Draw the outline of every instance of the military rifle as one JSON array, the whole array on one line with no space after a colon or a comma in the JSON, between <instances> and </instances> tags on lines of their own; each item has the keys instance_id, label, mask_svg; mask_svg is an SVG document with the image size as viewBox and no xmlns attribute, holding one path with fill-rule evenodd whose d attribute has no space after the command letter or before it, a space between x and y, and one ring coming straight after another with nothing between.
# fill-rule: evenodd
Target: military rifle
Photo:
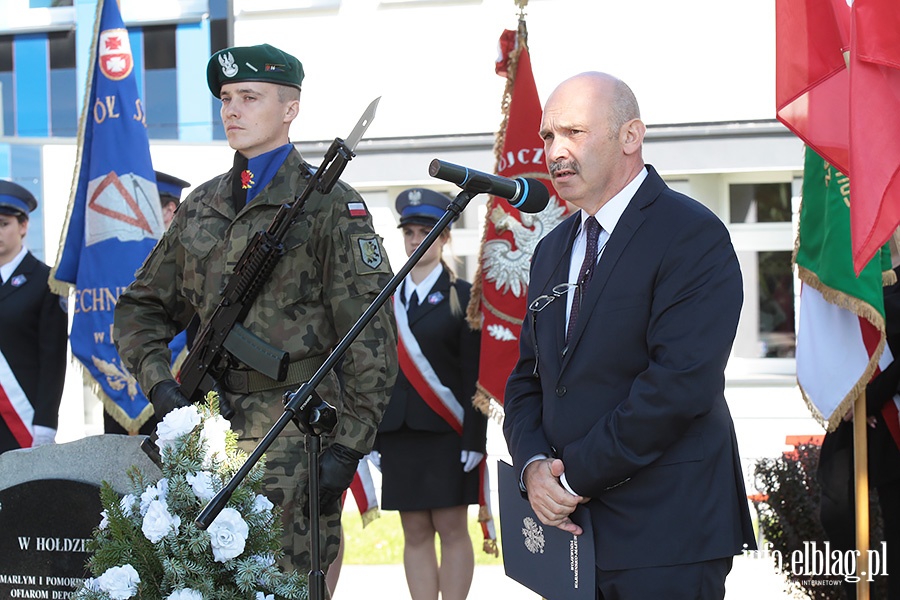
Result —
<instances>
[{"instance_id":1,"label":"military rifle","mask_svg":"<svg viewBox=\"0 0 900 600\"><path fill-rule=\"evenodd\" d=\"M193 403L199 403L208 391L214 389L229 367L235 360L277 381L286 381L290 358L288 353L272 346L252 333L242 324L254 302L284 253L284 238L313 192L325 195L331 192L347 164L355 155L354 150L374 117L380 97L371 102L346 140L335 138L327 151L319 168L313 173L305 173L308 184L294 202L281 206L267 229L256 233L240 257L212 316L201 329L180 370L180 387L183 394ZM154 434L144 440L141 446L145 453L159 465L161 459ZM222 414L228 418L233 414L233 410L220 395Z\"/></svg>"}]
</instances>

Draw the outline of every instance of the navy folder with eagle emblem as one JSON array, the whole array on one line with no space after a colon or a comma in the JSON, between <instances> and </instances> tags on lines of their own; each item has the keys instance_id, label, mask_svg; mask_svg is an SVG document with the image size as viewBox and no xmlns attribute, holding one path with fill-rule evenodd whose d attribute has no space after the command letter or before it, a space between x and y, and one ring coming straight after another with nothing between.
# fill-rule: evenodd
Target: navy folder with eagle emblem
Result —
<instances>
[{"instance_id":1,"label":"navy folder with eagle emblem","mask_svg":"<svg viewBox=\"0 0 900 600\"><path fill-rule=\"evenodd\" d=\"M519 474L512 466L499 460L497 466L502 552L506 575L549 600L594 600L596 595L595 584L595 562L591 523L589 511L580 505L570 518L581 527L584 534L576 536L555 527L542 525L519 488Z\"/></svg>"}]
</instances>

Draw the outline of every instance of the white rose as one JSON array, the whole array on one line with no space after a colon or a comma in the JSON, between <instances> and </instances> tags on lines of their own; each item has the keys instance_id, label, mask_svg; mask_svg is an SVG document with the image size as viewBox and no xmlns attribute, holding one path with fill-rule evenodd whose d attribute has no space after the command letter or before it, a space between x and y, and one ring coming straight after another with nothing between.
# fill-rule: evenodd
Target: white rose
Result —
<instances>
[{"instance_id":1,"label":"white rose","mask_svg":"<svg viewBox=\"0 0 900 600\"><path fill-rule=\"evenodd\" d=\"M259 513L271 511L274 507L273 503L265 496L261 494L257 494L254 500L252 511L255 513Z\"/></svg>"},{"instance_id":2,"label":"white rose","mask_svg":"<svg viewBox=\"0 0 900 600\"><path fill-rule=\"evenodd\" d=\"M162 478L154 485L148 486L141 496L140 508L140 512L142 516L146 515L150 503L156 500L161 500L165 501L168 489L168 482L167 478Z\"/></svg>"},{"instance_id":3,"label":"white rose","mask_svg":"<svg viewBox=\"0 0 900 600\"><path fill-rule=\"evenodd\" d=\"M215 561L224 562L238 556L243 552L249 531L249 527L236 509L228 507L223 509L208 528L212 548Z\"/></svg>"},{"instance_id":4,"label":"white rose","mask_svg":"<svg viewBox=\"0 0 900 600\"><path fill-rule=\"evenodd\" d=\"M108 526L109 523L107 510L101 510L101 515L102 519L98 527L101 530L105 530Z\"/></svg>"},{"instance_id":5,"label":"white rose","mask_svg":"<svg viewBox=\"0 0 900 600\"><path fill-rule=\"evenodd\" d=\"M177 439L190 433L201 421L200 413L194 405L175 409L168 413L157 426L156 430L158 437L157 443L161 452L168 446L173 444Z\"/></svg>"},{"instance_id":6,"label":"white rose","mask_svg":"<svg viewBox=\"0 0 900 600\"><path fill-rule=\"evenodd\" d=\"M120 507L124 515L129 517L134 514L134 505L136 501L136 497L132 494L127 494L120 500Z\"/></svg>"},{"instance_id":7,"label":"white rose","mask_svg":"<svg viewBox=\"0 0 900 600\"><path fill-rule=\"evenodd\" d=\"M165 600L204 600L201 592L188 588L173 591Z\"/></svg>"},{"instance_id":8,"label":"white rose","mask_svg":"<svg viewBox=\"0 0 900 600\"><path fill-rule=\"evenodd\" d=\"M266 595L262 592L257 592L256 595L256 600L275 600L273 594L270 594Z\"/></svg>"},{"instance_id":9,"label":"white rose","mask_svg":"<svg viewBox=\"0 0 900 600\"><path fill-rule=\"evenodd\" d=\"M140 582L140 578L137 571L129 564L119 567L113 567L109 569L96 580L96 584L101 590L105 592L114 600L126 600L133 597L137 591L137 586Z\"/></svg>"},{"instance_id":10,"label":"white rose","mask_svg":"<svg viewBox=\"0 0 900 600\"><path fill-rule=\"evenodd\" d=\"M195 474L187 474L186 479L197 498L204 502L208 502L215 496L216 492L213 485L213 479L212 474L206 471L202 471Z\"/></svg>"},{"instance_id":11,"label":"white rose","mask_svg":"<svg viewBox=\"0 0 900 600\"><path fill-rule=\"evenodd\" d=\"M230 423L220 415L216 415L205 420L201 432L201 438L206 446L206 454L204 458L204 467L211 467L213 460L223 461L226 457L226 433L230 428Z\"/></svg>"},{"instance_id":12,"label":"white rose","mask_svg":"<svg viewBox=\"0 0 900 600\"><path fill-rule=\"evenodd\" d=\"M154 500L150 504L143 520L142 527L142 531L147 539L153 543L157 543L171 531L177 532L180 526L181 520L178 515L171 515L165 502L160 500Z\"/></svg>"}]
</instances>

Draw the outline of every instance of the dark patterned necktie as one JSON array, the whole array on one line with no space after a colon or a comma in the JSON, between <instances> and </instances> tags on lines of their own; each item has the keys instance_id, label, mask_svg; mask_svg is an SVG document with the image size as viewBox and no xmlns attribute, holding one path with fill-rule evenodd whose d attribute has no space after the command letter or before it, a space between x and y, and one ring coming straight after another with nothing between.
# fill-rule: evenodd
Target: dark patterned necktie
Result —
<instances>
[{"instance_id":1,"label":"dark patterned necktie","mask_svg":"<svg viewBox=\"0 0 900 600\"><path fill-rule=\"evenodd\" d=\"M583 262L581 266L577 280L576 279L577 286L574 291L574 296L567 328L566 341L568 343L574 328L579 312L582 299L582 295L593 273L597 258L599 233L601 228L597 220L592 216L585 219L585 224L587 243Z\"/></svg>"}]
</instances>

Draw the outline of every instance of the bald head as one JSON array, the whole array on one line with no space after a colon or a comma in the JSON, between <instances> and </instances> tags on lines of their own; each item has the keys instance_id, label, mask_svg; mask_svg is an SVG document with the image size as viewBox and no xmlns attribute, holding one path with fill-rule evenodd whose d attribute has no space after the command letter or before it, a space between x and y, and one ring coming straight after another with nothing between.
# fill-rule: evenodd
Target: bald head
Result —
<instances>
[{"instance_id":1,"label":"bald head","mask_svg":"<svg viewBox=\"0 0 900 600\"><path fill-rule=\"evenodd\" d=\"M640 119L640 109L636 98L630 87L623 81L607 73L592 71L576 75L562 82L554 91L552 96L558 93L582 95L591 99L593 104L597 109L606 111L606 117L609 123L610 137L615 138L623 125L633 119Z\"/></svg>"},{"instance_id":2,"label":"bald head","mask_svg":"<svg viewBox=\"0 0 900 600\"><path fill-rule=\"evenodd\" d=\"M624 82L608 74L587 71L562 82L549 97L543 111L540 135L544 141L545 155L554 186L561 197L593 214L643 169L642 146L645 130L634 94Z\"/></svg>"}]
</instances>

